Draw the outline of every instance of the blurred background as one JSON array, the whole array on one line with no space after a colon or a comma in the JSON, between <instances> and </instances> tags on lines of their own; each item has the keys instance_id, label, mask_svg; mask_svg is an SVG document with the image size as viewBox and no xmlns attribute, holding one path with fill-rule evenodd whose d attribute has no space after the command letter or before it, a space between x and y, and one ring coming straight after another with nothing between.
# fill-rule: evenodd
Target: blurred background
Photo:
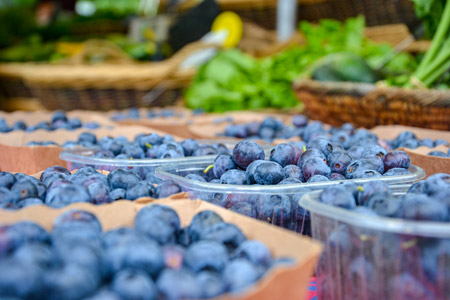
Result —
<instances>
[{"instance_id":1,"label":"blurred background","mask_svg":"<svg viewBox=\"0 0 450 300\"><path fill-rule=\"evenodd\" d=\"M292 86L296 79L312 79L320 81L350 81L403 87L408 86L447 89L449 80L448 67L432 78L415 75L441 19L446 0L415 1L407 0L347 0L148 0L1 0L0 8L0 110L77 109L104 110L154 106L179 105L211 111L277 108L302 110L302 101L297 98Z\"/></svg>"}]
</instances>

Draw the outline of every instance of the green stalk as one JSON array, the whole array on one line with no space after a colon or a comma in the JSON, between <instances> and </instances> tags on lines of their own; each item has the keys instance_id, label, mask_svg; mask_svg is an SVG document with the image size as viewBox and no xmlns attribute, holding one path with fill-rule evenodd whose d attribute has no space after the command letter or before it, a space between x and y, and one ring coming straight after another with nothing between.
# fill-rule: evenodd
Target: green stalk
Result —
<instances>
[{"instance_id":1,"label":"green stalk","mask_svg":"<svg viewBox=\"0 0 450 300\"><path fill-rule=\"evenodd\" d=\"M426 78L432 74L437 69L442 65L446 63L449 58L450 60L450 38L448 38L444 43L441 50L434 59L424 71L416 78L423 82Z\"/></svg>"},{"instance_id":2,"label":"green stalk","mask_svg":"<svg viewBox=\"0 0 450 300\"><path fill-rule=\"evenodd\" d=\"M450 69L450 60L448 60L448 61L441 65L437 70L424 80L422 81L427 87L434 83L437 80L447 71Z\"/></svg>"},{"instance_id":3,"label":"green stalk","mask_svg":"<svg viewBox=\"0 0 450 300\"><path fill-rule=\"evenodd\" d=\"M450 0L447 0L441 19L436 32L433 38L432 43L430 49L426 53L416 72L416 78L421 77L421 74L424 70L429 64L439 50L442 43L446 36L447 31L450 26Z\"/></svg>"}]
</instances>

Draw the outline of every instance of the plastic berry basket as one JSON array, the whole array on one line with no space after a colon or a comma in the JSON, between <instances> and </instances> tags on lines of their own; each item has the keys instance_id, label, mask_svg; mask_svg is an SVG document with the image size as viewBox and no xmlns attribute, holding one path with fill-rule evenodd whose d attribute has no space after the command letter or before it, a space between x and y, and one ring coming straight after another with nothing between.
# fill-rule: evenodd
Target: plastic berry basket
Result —
<instances>
[{"instance_id":1,"label":"plastic berry basket","mask_svg":"<svg viewBox=\"0 0 450 300\"><path fill-rule=\"evenodd\" d=\"M409 221L400 219L363 215L344 209L318 202L319 192L314 192L303 196L299 202L300 206L309 211L311 220L312 237L324 243L324 251L316 268L317 284L319 299L334 300L349 299L388 300L433 299L450 299L450 223ZM406 192L408 186L390 187L398 195Z\"/></svg>"},{"instance_id":2,"label":"plastic berry basket","mask_svg":"<svg viewBox=\"0 0 450 300\"><path fill-rule=\"evenodd\" d=\"M153 173L157 167L168 164L189 163L189 164L200 163L203 161L209 161L214 159L217 155L205 156L196 156L179 158L157 159L145 158L147 159L126 159L104 158L99 158L93 156L100 148L76 148L62 151L59 158L67 162L67 168L71 171L82 167L89 166L93 167L98 170L112 171L118 168L123 168L134 169L141 177L145 178L145 175L149 173ZM225 145L230 150L235 146L238 140L228 139L229 140L196 140L201 144L212 145L215 143L220 143ZM273 147L273 145L262 143L261 146L267 151Z\"/></svg>"},{"instance_id":3,"label":"plastic berry basket","mask_svg":"<svg viewBox=\"0 0 450 300\"><path fill-rule=\"evenodd\" d=\"M155 175L163 179L172 180L181 186L183 190L189 194L190 198L204 200L221 206L257 219L265 221L306 235L310 234L309 222L304 217L306 212L298 206L298 202L303 194L307 193L314 190L321 190L330 186L336 185L343 181L337 181L310 183L267 186L245 185L225 185L206 182L193 181L183 176L191 174L205 175L204 170L213 163L214 159L208 160L185 163L165 164L155 170ZM414 166L409 167L412 174L396 176L382 177L379 179L385 181L388 185L410 184L424 178L426 173L420 167ZM273 211L263 211L261 202L269 200L274 202L283 203L282 198L288 198L290 205L284 205L281 204L273 208ZM354 179L353 182L362 183L374 180L372 179Z\"/></svg>"}]
</instances>

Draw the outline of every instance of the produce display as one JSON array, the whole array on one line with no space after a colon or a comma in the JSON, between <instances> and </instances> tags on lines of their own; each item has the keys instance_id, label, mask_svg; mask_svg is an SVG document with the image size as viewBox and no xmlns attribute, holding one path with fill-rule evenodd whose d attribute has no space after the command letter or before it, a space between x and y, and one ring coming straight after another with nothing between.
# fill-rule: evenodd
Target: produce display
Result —
<instances>
[{"instance_id":1,"label":"produce display","mask_svg":"<svg viewBox=\"0 0 450 300\"><path fill-rule=\"evenodd\" d=\"M72 174L65 168L61 166L54 166L47 169L40 175L39 179L22 173L13 174L8 172L0 172L0 207L4 209L18 209L31 206L44 204L56 208L60 208L75 203L83 202L95 204L103 204L123 199L128 200L134 200L144 197L163 198L181 192L181 188L176 184L170 181L155 180L154 175L142 178L132 170L126 169L117 169L106 175L90 167L82 167Z\"/></svg>"},{"instance_id":2,"label":"produce display","mask_svg":"<svg viewBox=\"0 0 450 300\"><path fill-rule=\"evenodd\" d=\"M417 64L413 56L406 53L400 53L383 66L381 72L375 71L392 49L389 45L378 45L364 37L364 17L350 18L344 23L332 20L321 20L317 26L307 22L301 22L300 27L306 39L306 45L290 48L270 57L262 59L255 59L236 50L222 52L202 67L198 73L192 85L186 93L186 104L192 108L202 108L206 110L219 112L243 109L254 109L266 107L294 107L298 102L292 90L292 82L300 76L312 76L321 80L375 82L385 77L389 81L399 81L401 77L412 73Z\"/></svg>"},{"instance_id":3,"label":"produce display","mask_svg":"<svg viewBox=\"0 0 450 300\"><path fill-rule=\"evenodd\" d=\"M352 124L345 124L340 127L328 126L319 121L314 121L310 122L306 116L302 115L296 115L292 117L292 124L286 125L281 121L271 117L267 117L263 122L252 122L241 124L231 124L227 126L223 134L225 136L239 138L255 138L270 141L277 139L290 139L294 137L300 137L302 141L295 144L300 148L313 138L320 137L328 138L330 142L340 144L345 150L349 150L354 146L362 145L366 143L377 144L387 150L402 148L415 149L421 146L432 148L442 145L449 146L447 140L439 139L434 140L429 138L419 139L413 132L405 131L399 134L395 139L389 140L379 139L375 134L370 132L365 129L356 129ZM449 153L445 153L441 151L430 151L428 155L444 157L448 157Z\"/></svg>"},{"instance_id":4,"label":"produce display","mask_svg":"<svg viewBox=\"0 0 450 300\"><path fill-rule=\"evenodd\" d=\"M449 234L450 216L450 174L439 173L406 187L407 193L397 191L380 181L372 181L358 186L352 183L346 183L326 189L313 195L307 195L301 200L300 205L310 210L313 237L325 243L325 250L317 269L319 298L324 299L338 299L351 295L352 299L447 299L450 291L447 283L450 279L450 238Z\"/></svg>"},{"instance_id":5,"label":"produce display","mask_svg":"<svg viewBox=\"0 0 450 300\"><path fill-rule=\"evenodd\" d=\"M94 129L98 129L101 125L96 122L88 122L83 124L79 118L68 118L65 112L59 112L54 113L49 121L42 121L34 125L30 125L25 122L27 121L19 120L12 124L8 125L4 118L0 118L0 133L6 133L14 131L21 131L32 132L36 130L44 130L51 131L61 129L70 130L74 130L79 128Z\"/></svg>"},{"instance_id":6,"label":"produce display","mask_svg":"<svg viewBox=\"0 0 450 300\"><path fill-rule=\"evenodd\" d=\"M181 228L179 215L170 206L156 205L145 206L138 212L134 220L134 227L125 227L103 232L101 224L94 214L81 210L71 210L67 211L54 220L52 233L36 224L27 221L0 227L2 243L0 249L0 296L18 299L158 299L204 299L216 297L226 293L236 296L246 292L251 286L273 269L292 265L295 260L288 258L274 259L266 245L256 240L249 240L236 225L223 221L221 217L212 211L203 211L195 215L188 227Z\"/></svg>"}]
</instances>

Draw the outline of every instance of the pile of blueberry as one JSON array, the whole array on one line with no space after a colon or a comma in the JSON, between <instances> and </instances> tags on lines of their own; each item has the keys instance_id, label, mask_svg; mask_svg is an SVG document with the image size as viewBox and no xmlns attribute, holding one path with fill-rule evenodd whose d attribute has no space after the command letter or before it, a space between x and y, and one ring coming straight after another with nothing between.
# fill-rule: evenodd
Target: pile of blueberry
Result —
<instances>
[{"instance_id":1,"label":"pile of blueberry","mask_svg":"<svg viewBox=\"0 0 450 300\"><path fill-rule=\"evenodd\" d=\"M46 169L41 175L39 179L20 173L14 174L6 172L0 172L0 208L7 209L18 209L34 205L44 204L56 208L60 208L78 202L84 202L96 204L109 203L120 199L133 200L143 197L163 198L181 192L181 188L171 180L162 181L156 186L154 175L142 178L132 170L126 169L117 169L105 175L90 167L84 167L71 174L66 168L59 166L53 166Z\"/></svg>"},{"instance_id":2,"label":"pile of blueberry","mask_svg":"<svg viewBox=\"0 0 450 300\"><path fill-rule=\"evenodd\" d=\"M232 124L227 127L223 135L228 137L245 138L253 138L271 141L276 138L281 139L289 139L295 137L300 137L303 141L308 142L313 138L320 136L326 138L335 143L341 144L342 147L347 150L354 146L362 145L366 142L382 145L389 150L393 149L404 148L415 149L420 146L425 146L431 148L441 145L450 146L448 142L442 139L433 140L428 138L420 139L413 133L409 131L404 131L396 138L392 140L386 141L379 140L376 135L364 129L356 129L350 124L345 124L340 127L334 127L326 128L322 122L318 121L308 122L307 116L297 115L292 118L292 125L284 125L283 122L272 117L268 117L262 122L252 122L245 124ZM427 155L446 157L450 157L450 148L447 153L440 151L432 151Z\"/></svg>"},{"instance_id":3,"label":"pile of blueberry","mask_svg":"<svg viewBox=\"0 0 450 300\"><path fill-rule=\"evenodd\" d=\"M319 198L320 202L335 206L352 210L362 214L421 221L450 222L450 174L438 173L431 176L425 180L413 184L405 195L401 197L395 197L388 186L383 181L374 181L368 182L359 187L355 184L351 182L328 188L322 192Z\"/></svg>"},{"instance_id":4,"label":"pile of blueberry","mask_svg":"<svg viewBox=\"0 0 450 300\"><path fill-rule=\"evenodd\" d=\"M222 143L216 143L212 145L202 144L192 139L188 139L177 143L171 135L167 135L161 136L155 133L147 134L140 134L135 137L133 141L129 141L125 136L119 136L114 138L109 136L98 139L94 133L88 132L84 132L79 135L77 141L67 141L61 146L66 149L70 149L80 146L87 148L101 148L91 156L98 158L135 159L141 159L148 158L152 159L179 158L193 156L200 156L215 155L221 153L227 153L231 151ZM57 144L51 141L37 142L28 142L27 146Z\"/></svg>"},{"instance_id":5,"label":"pile of blueberry","mask_svg":"<svg viewBox=\"0 0 450 300\"><path fill-rule=\"evenodd\" d=\"M32 126L27 125L25 122L20 120L16 122L11 126L8 125L6 121L2 118L0 118L0 133L5 133L13 131L20 131L32 132L36 130L44 130L51 131L60 129L73 130L80 128L93 129L98 129L101 125L96 122L91 122L83 124L80 119L76 118L68 118L65 112L57 111L53 113L50 121L42 121Z\"/></svg>"},{"instance_id":6,"label":"pile of blueberry","mask_svg":"<svg viewBox=\"0 0 450 300\"><path fill-rule=\"evenodd\" d=\"M420 235L413 235L406 230L402 233L371 229L346 224L318 214L315 222L321 226L317 233L326 243L325 251L322 255L318 267L318 274L327 274L319 282L322 299L333 299L339 289L341 295L354 299L374 299L419 300L448 299L450 291L450 239L429 237L427 232ZM372 218L372 223L383 222L380 217L396 218L413 221L417 224L424 222L439 222L442 228L433 230L436 234L448 237L448 226L450 226L450 174L433 174L428 179L413 184L405 195L394 197L389 187L379 181L368 182L359 187L352 183L347 183L324 190L319 197L320 202L346 209Z\"/></svg>"},{"instance_id":7,"label":"pile of blueberry","mask_svg":"<svg viewBox=\"0 0 450 300\"><path fill-rule=\"evenodd\" d=\"M347 150L339 143L320 136L310 140L306 145L302 142L283 143L276 146L271 151L269 160L265 160L265 153L261 146L250 140L243 140L234 147L232 154L227 153L219 154L215 159L211 169L207 169L203 178L197 174L189 174L185 176L190 179L224 184L247 185L269 185L318 182L337 180L367 178L374 178L384 176L401 175L410 174L409 168L411 163L409 155L402 151L396 151L388 152L376 143L364 142Z\"/></svg>"},{"instance_id":8,"label":"pile of blueberry","mask_svg":"<svg viewBox=\"0 0 450 300\"><path fill-rule=\"evenodd\" d=\"M158 110L150 109L146 112L144 116L143 116L138 108L130 108L130 109L116 113L110 118L115 121L119 121L131 119L138 120L142 118L146 118L150 119L157 118L182 118L186 116L186 113L177 111L173 109L169 108L162 109ZM205 112L203 109L195 109L192 111L192 115L195 116L202 114Z\"/></svg>"},{"instance_id":9,"label":"pile of blueberry","mask_svg":"<svg viewBox=\"0 0 450 300\"><path fill-rule=\"evenodd\" d=\"M238 295L244 292L273 268L292 265L294 260L287 258L274 259L268 247L256 240L248 240L237 226L224 222L220 216L212 211L203 211L194 216L189 226L181 229L179 216L171 207L160 205L152 205L142 208L135 217L133 228L126 227L104 232L96 216L88 212L80 210L70 210L60 215L53 223L53 231L49 232L34 223L28 222L0 226L0 299L46 299L50 300L107 299L140 299L151 300L204 299L217 297L225 293Z\"/></svg>"}]
</instances>

